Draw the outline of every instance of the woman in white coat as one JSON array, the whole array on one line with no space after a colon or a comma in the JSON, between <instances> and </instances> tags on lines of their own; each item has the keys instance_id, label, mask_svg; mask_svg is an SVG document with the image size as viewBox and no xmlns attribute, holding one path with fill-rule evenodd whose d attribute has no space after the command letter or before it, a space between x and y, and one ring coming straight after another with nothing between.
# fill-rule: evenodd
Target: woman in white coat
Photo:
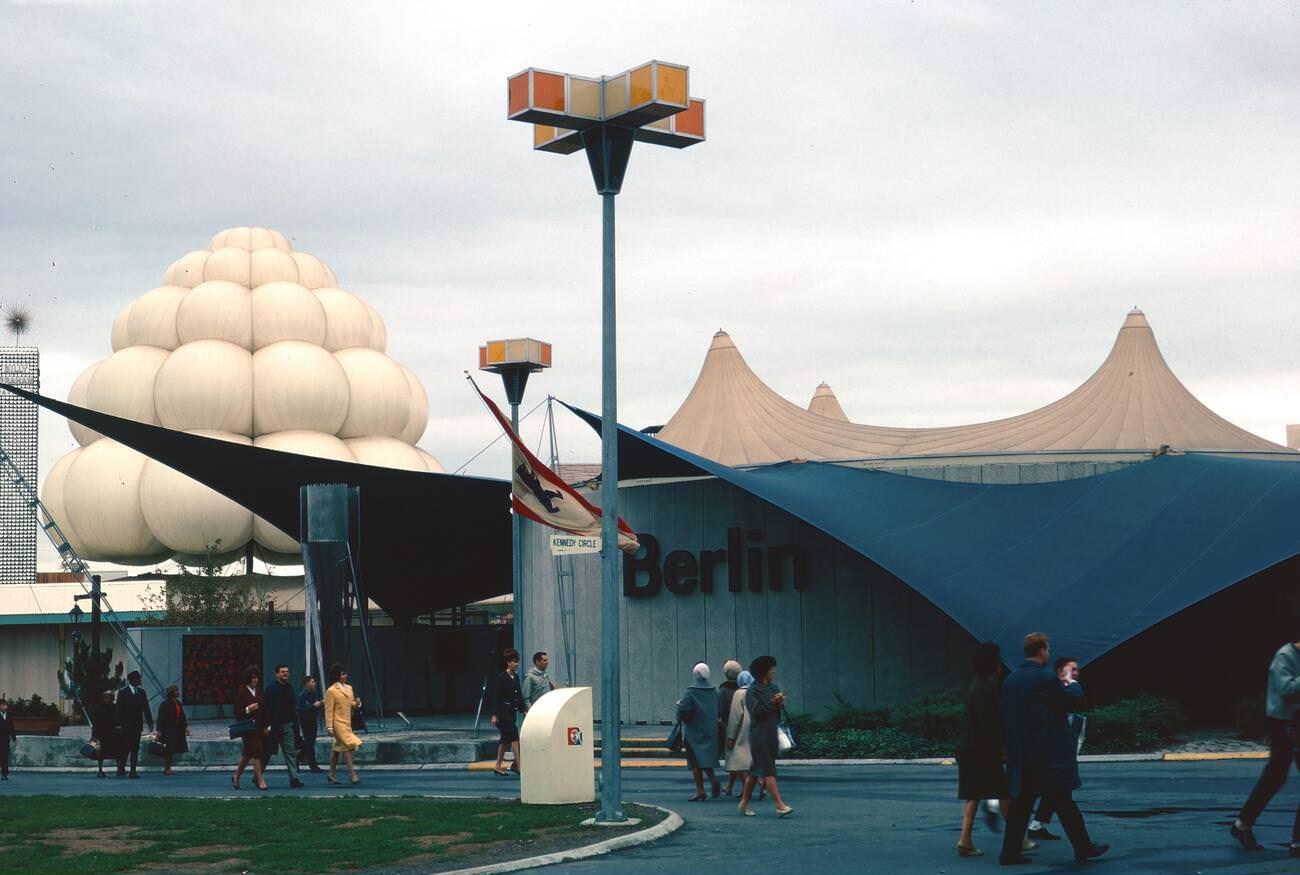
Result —
<instances>
[{"instance_id":1,"label":"woman in white coat","mask_svg":"<svg viewBox=\"0 0 1300 875\"><path fill-rule=\"evenodd\" d=\"M741 671L737 679L739 688L733 697L725 732L725 767L728 773L728 782L724 793L729 796L733 795L734 783L739 780L743 783L752 761L749 744L749 714L744 705L745 691L753 681L753 675L747 671Z\"/></svg>"}]
</instances>

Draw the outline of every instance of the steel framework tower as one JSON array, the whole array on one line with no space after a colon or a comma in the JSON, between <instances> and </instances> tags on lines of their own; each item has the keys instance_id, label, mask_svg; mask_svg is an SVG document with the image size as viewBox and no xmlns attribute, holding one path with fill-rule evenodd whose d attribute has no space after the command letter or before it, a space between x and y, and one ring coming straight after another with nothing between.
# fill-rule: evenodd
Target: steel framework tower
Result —
<instances>
[{"instance_id":1,"label":"steel framework tower","mask_svg":"<svg viewBox=\"0 0 1300 875\"><path fill-rule=\"evenodd\" d=\"M0 478L0 584L30 584L35 582L36 562L36 521L29 498L16 484L7 478ZM9 393L0 393L0 446L4 447L13 465L29 483L36 484L38 476L38 422L36 405ZM35 347L0 347L0 381L33 392L40 391L39 350Z\"/></svg>"}]
</instances>

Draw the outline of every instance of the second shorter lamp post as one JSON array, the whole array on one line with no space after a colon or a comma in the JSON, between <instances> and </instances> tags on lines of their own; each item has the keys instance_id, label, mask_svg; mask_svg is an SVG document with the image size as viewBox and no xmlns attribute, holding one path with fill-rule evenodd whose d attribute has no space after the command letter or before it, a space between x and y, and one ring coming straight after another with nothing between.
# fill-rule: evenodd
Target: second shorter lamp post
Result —
<instances>
[{"instance_id":1,"label":"second shorter lamp post","mask_svg":"<svg viewBox=\"0 0 1300 875\"><path fill-rule=\"evenodd\" d=\"M517 437L519 431L519 410L529 376L552 365L552 344L529 338L489 341L479 348L479 370L500 374L502 378L511 414L511 427ZM512 513L512 576L513 648L524 658L522 567L521 525L519 515Z\"/></svg>"}]
</instances>

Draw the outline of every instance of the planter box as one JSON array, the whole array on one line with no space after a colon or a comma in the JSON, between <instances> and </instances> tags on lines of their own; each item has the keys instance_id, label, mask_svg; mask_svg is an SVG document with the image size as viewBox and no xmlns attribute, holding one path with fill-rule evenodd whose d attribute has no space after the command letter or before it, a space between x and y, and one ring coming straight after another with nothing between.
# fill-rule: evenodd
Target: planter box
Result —
<instances>
[{"instance_id":1,"label":"planter box","mask_svg":"<svg viewBox=\"0 0 1300 875\"><path fill-rule=\"evenodd\" d=\"M60 729L60 717L31 717L13 716L15 732L19 735L32 735L55 736L59 735Z\"/></svg>"}]
</instances>

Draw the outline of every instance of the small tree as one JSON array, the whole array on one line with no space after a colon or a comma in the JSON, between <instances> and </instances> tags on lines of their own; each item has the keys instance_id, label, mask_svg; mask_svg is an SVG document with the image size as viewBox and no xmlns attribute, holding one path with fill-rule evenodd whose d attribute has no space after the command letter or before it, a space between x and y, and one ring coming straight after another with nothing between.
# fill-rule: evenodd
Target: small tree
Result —
<instances>
[{"instance_id":1,"label":"small tree","mask_svg":"<svg viewBox=\"0 0 1300 875\"><path fill-rule=\"evenodd\" d=\"M153 622L171 626L236 626L261 625L264 615L259 592L244 579L225 573L224 568L217 560L221 544L219 539L208 547L201 563L195 566L180 562L181 573L169 579L165 594L151 592L146 598L152 610L162 612L164 616Z\"/></svg>"},{"instance_id":2,"label":"small tree","mask_svg":"<svg viewBox=\"0 0 1300 875\"><path fill-rule=\"evenodd\" d=\"M73 700L74 714L77 708L87 715L87 701L92 707L99 703L105 691L115 691L124 685L124 666L122 662L113 663L113 649L104 647L97 655L84 640L77 638L74 642L73 655L66 659L64 668L57 673L63 696Z\"/></svg>"}]
</instances>

